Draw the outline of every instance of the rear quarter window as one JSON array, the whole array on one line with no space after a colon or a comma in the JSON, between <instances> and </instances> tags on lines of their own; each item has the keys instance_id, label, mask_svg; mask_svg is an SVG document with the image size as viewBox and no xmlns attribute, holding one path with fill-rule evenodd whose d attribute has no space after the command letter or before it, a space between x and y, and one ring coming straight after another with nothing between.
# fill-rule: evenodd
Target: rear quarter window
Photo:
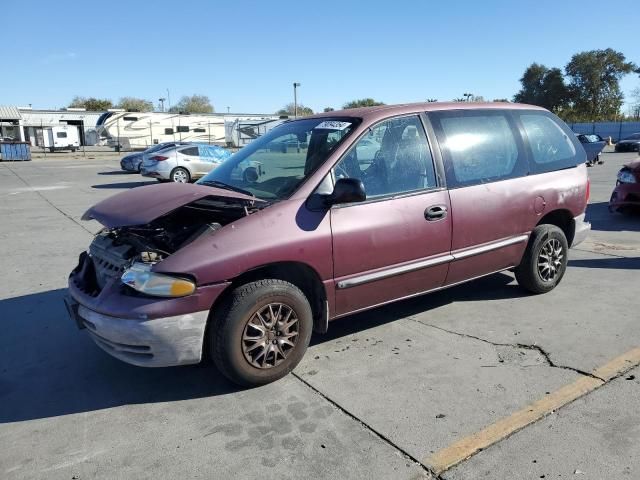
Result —
<instances>
[{"instance_id":1,"label":"rear quarter window","mask_svg":"<svg viewBox=\"0 0 640 480\"><path fill-rule=\"evenodd\" d=\"M198 156L199 154L198 147L187 147L189 148L184 148L179 151L184 155L193 156Z\"/></svg>"},{"instance_id":2,"label":"rear quarter window","mask_svg":"<svg viewBox=\"0 0 640 480\"><path fill-rule=\"evenodd\" d=\"M579 162L577 151L575 147L575 136L567 127L544 112L528 112L518 114L527 139L531 155L530 169L532 173L542 173L576 166Z\"/></svg>"},{"instance_id":3,"label":"rear quarter window","mask_svg":"<svg viewBox=\"0 0 640 480\"><path fill-rule=\"evenodd\" d=\"M446 112L435 112L430 114L438 140L443 152L448 188L468 186L520 177L527 174L526 158L521 140L516 131L513 121L501 111L463 110Z\"/></svg>"}]
</instances>

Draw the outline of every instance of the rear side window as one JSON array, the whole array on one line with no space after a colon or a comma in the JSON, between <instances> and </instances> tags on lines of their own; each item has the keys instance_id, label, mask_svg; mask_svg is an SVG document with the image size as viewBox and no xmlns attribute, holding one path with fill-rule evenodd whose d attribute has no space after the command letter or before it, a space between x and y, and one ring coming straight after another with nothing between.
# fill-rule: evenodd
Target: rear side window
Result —
<instances>
[{"instance_id":1,"label":"rear side window","mask_svg":"<svg viewBox=\"0 0 640 480\"><path fill-rule=\"evenodd\" d=\"M452 188L485 183L519 177L527 174L527 166L521 142L510 119L503 112L469 111L436 112L429 115L434 121L434 128L443 151L448 186Z\"/></svg>"},{"instance_id":2,"label":"rear side window","mask_svg":"<svg viewBox=\"0 0 640 480\"><path fill-rule=\"evenodd\" d=\"M530 167L532 173L541 173L576 166L577 162L575 148L570 133L566 131L552 118L542 113L527 112L519 115L530 146L532 161Z\"/></svg>"},{"instance_id":3,"label":"rear side window","mask_svg":"<svg viewBox=\"0 0 640 480\"><path fill-rule=\"evenodd\" d=\"M198 147L189 147L181 150L180 151L182 154L192 156L199 156Z\"/></svg>"},{"instance_id":4,"label":"rear side window","mask_svg":"<svg viewBox=\"0 0 640 480\"><path fill-rule=\"evenodd\" d=\"M65 132L57 132L56 135L57 138L67 138L67 133Z\"/></svg>"}]
</instances>

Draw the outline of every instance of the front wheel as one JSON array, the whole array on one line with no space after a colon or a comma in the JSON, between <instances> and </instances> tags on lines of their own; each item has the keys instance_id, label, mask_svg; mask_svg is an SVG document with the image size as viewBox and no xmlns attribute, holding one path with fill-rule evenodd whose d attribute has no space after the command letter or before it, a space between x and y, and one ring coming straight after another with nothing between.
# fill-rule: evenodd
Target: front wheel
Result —
<instances>
[{"instance_id":1,"label":"front wheel","mask_svg":"<svg viewBox=\"0 0 640 480\"><path fill-rule=\"evenodd\" d=\"M293 370L303 357L310 341L313 325L313 319L309 302L303 293L291 283L275 279L266 279L245 284L237 288L214 310L209 331L209 345L212 357L218 369L230 380L243 386L256 386L272 382L283 377Z\"/></svg>"},{"instance_id":2,"label":"front wheel","mask_svg":"<svg viewBox=\"0 0 640 480\"><path fill-rule=\"evenodd\" d=\"M515 275L520 286L529 291L537 294L549 292L559 284L565 273L568 259L568 243L564 232L555 225L539 225L532 231L526 251L520 264L515 270Z\"/></svg>"}]
</instances>

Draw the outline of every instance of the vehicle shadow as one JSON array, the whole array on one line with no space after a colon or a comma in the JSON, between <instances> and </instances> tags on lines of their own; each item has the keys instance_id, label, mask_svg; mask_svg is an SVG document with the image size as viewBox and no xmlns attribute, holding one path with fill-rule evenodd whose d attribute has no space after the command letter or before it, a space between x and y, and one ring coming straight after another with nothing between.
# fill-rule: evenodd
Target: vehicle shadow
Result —
<instances>
[{"instance_id":1,"label":"vehicle shadow","mask_svg":"<svg viewBox=\"0 0 640 480\"><path fill-rule=\"evenodd\" d=\"M640 216L637 212L628 214L614 213L609 212L608 207L608 202L600 202L587 205L586 220L591 223L592 230L603 231L625 231L640 232Z\"/></svg>"},{"instance_id":2,"label":"vehicle shadow","mask_svg":"<svg viewBox=\"0 0 640 480\"><path fill-rule=\"evenodd\" d=\"M512 275L505 273L498 273L440 291L393 303L360 313L347 316L331 322L327 333L322 335L313 335L311 345L319 344L373 328L456 302L501 300L525 297L531 294L518 286Z\"/></svg>"},{"instance_id":3,"label":"vehicle shadow","mask_svg":"<svg viewBox=\"0 0 640 480\"><path fill-rule=\"evenodd\" d=\"M112 171L98 172L98 175L114 176L115 175L126 175L137 174L137 172L132 172L120 170L114 170Z\"/></svg>"},{"instance_id":4,"label":"vehicle shadow","mask_svg":"<svg viewBox=\"0 0 640 480\"><path fill-rule=\"evenodd\" d=\"M3 331L0 342L0 424L100 410L125 405L174 401L231 394L243 389L226 380L209 361L200 365L156 369L131 366L111 357L96 346L85 332L79 330L69 318L63 304L64 288L0 300L0 315ZM503 299L527 295L515 285L509 285L514 278L506 274L496 274L452 289L396 303L332 322L327 335L313 335L312 346L356 332L365 330L456 301Z\"/></svg>"},{"instance_id":5,"label":"vehicle shadow","mask_svg":"<svg viewBox=\"0 0 640 480\"><path fill-rule=\"evenodd\" d=\"M158 183L155 181L139 181L137 182L125 182L106 184L100 184L92 185L92 188L97 189L124 189L133 188L146 185L154 185Z\"/></svg>"},{"instance_id":6,"label":"vehicle shadow","mask_svg":"<svg viewBox=\"0 0 640 480\"><path fill-rule=\"evenodd\" d=\"M84 331L80 331L69 318L63 303L64 288L0 301L0 316L3 331L0 341L0 424L98 410L131 404L152 403L224 395L241 389L225 379L211 364L158 369L135 367L112 358L97 347Z\"/></svg>"},{"instance_id":7,"label":"vehicle shadow","mask_svg":"<svg viewBox=\"0 0 640 480\"><path fill-rule=\"evenodd\" d=\"M572 267L587 268L619 269L636 270L640 270L640 258L636 257L606 257L608 258L586 259L573 259L568 261L568 265Z\"/></svg>"}]
</instances>

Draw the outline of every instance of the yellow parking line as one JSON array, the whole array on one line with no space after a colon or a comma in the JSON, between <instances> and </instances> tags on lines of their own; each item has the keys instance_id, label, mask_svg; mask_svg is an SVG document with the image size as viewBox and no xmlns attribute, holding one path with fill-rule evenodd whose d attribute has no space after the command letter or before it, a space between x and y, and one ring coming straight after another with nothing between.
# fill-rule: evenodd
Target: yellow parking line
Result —
<instances>
[{"instance_id":1,"label":"yellow parking line","mask_svg":"<svg viewBox=\"0 0 640 480\"><path fill-rule=\"evenodd\" d=\"M598 378L584 376L572 383L552 392L541 399L507 417L502 419L480 431L463 438L445 448L438 451L425 461L425 464L437 474L441 473L475 454L578 398L600 387L618 375L640 364L640 348L635 348L593 371L593 375Z\"/></svg>"}]
</instances>

